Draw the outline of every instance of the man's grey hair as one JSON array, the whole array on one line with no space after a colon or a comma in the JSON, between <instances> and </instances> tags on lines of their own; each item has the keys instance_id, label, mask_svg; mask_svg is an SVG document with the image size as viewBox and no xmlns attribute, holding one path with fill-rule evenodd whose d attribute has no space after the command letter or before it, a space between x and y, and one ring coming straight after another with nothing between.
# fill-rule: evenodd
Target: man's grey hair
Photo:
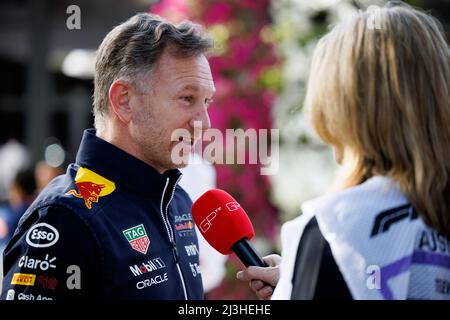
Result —
<instances>
[{"instance_id":1,"label":"man's grey hair","mask_svg":"<svg viewBox=\"0 0 450 320\"><path fill-rule=\"evenodd\" d=\"M213 47L212 40L203 32L199 25L186 21L176 25L168 22L156 15L145 13L139 13L110 31L101 44L97 53L95 66L94 93L93 97L94 103L93 111L95 118L95 126L98 130L105 125L105 118L108 114L109 104L108 94L111 84L116 80L121 79L134 85L136 89L146 93L142 83L151 73L165 49L168 48L167 52L175 57L186 58L202 54L209 54Z\"/></svg>"}]
</instances>

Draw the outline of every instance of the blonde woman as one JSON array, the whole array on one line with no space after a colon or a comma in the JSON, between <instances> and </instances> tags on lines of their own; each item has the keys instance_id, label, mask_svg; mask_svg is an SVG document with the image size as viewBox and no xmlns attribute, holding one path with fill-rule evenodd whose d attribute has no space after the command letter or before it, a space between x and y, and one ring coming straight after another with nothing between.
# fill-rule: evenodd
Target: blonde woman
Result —
<instances>
[{"instance_id":1,"label":"blonde woman","mask_svg":"<svg viewBox=\"0 0 450 320\"><path fill-rule=\"evenodd\" d=\"M314 54L305 103L310 113L313 126L321 138L332 147L342 170L337 180L338 190L302 204L303 215L285 224L282 230L283 257L279 266L276 255L267 257L270 268L251 267L238 273L237 278L247 281L260 298L287 299L450 299L450 50L437 20L425 13L405 5L390 4L376 12L364 12L334 27L318 44ZM272 297L272 289L269 285L276 286Z\"/></svg>"}]
</instances>

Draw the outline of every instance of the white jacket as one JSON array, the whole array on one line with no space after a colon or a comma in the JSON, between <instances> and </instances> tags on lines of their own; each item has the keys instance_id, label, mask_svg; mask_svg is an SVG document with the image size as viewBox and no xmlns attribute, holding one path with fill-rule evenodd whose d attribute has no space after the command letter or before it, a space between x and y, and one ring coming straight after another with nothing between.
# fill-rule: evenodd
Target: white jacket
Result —
<instances>
[{"instance_id":1,"label":"white jacket","mask_svg":"<svg viewBox=\"0 0 450 320\"><path fill-rule=\"evenodd\" d=\"M392 180L386 177L376 176L355 187L320 197L304 203L302 207L303 215L284 224L281 231L282 249L282 262L280 266L280 279L273 295L272 299L290 299L292 288L292 279L297 250L303 229L314 215L315 216L322 234L329 244L335 260L354 299L450 299L450 243L447 238L427 227Z\"/></svg>"}]
</instances>

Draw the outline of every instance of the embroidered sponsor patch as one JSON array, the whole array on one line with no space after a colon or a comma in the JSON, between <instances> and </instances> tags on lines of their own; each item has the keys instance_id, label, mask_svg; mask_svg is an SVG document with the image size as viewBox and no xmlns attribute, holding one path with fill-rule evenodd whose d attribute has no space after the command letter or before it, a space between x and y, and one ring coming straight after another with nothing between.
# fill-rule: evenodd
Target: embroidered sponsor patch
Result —
<instances>
[{"instance_id":1,"label":"embroidered sponsor patch","mask_svg":"<svg viewBox=\"0 0 450 320\"><path fill-rule=\"evenodd\" d=\"M92 203L98 203L100 197L106 196L112 193L115 189L115 183L86 168L81 167L77 172L75 179L75 183L78 189L72 189L66 192L66 195L71 195L83 199L87 208L90 209L92 208Z\"/></svg>"},{"instance_id":2,"label":"embroidered sponsor patch","mask_svg":"<svg viewBox=\"0 0 450 320\"><path fill-rule=\"evenodd\" d=\"M26 274L18 273L14 273L11 283L12 284L17 285L30 286L34 286L36 277L36 275L32 274Z\"/></svg>"},{"instance_id":3,"label":"embroidered sponsor patch","mask_svg":"<svg viewBox=\"0 0 450 320\"><path fill-rule=\"evenodd\" d=\"M59 239L59 233L57 229L51 225L44 223L37 223L29 229L26 236L26 240L27 244L33 247L38 248L47 248L53 246Z\"/></svg>"},{"instance_id":4,"label":"embroidered sponsor patch","mask_svg":"<svg viewBox=\"0 0 450 320\"><path fill-rule=\"evenodd\" d=\"M165 268L166 266L163 260L159 257L158 257L146 261L139 264L136 264L132 266L128 266L134 276L140 276L140 275L152 272Z\"/></svg>"},{"instance_id":5,"label":"embroidered sponsor patch","mask_svg":"<svg viewBox=\"0 0 450 320\"><path fill-rule=\"evenodd\" d=\"M122 231L125 237L128 241L133 249L141 253L146 254L150 243L150 240L142 223L138 225Z\"/></svg>"}]
</instances>

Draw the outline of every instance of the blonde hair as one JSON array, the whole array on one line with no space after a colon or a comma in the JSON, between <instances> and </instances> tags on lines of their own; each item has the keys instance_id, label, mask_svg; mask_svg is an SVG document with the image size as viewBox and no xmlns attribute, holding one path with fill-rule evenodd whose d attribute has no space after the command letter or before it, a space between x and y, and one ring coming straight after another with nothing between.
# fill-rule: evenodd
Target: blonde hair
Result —
<instances>
[{"instance_id":1,"label":"blonde hair","mask_svg":"<svg viewBox=\"0 0 450 320\"><path fill-rule=\"evenodd\" d=\"M375 12L360 12L354 18L339 24L320 40L314 53L305 104L310 113L313 127L323 140L343 152L343 164L348 169L339 183L343 188L354 186L375 175L386 175L393 179L418 211L426 223L442 233L450 236L450 50L438 21L429 15L406 5L381 7Z\"/></svg>"}]
</instances>

